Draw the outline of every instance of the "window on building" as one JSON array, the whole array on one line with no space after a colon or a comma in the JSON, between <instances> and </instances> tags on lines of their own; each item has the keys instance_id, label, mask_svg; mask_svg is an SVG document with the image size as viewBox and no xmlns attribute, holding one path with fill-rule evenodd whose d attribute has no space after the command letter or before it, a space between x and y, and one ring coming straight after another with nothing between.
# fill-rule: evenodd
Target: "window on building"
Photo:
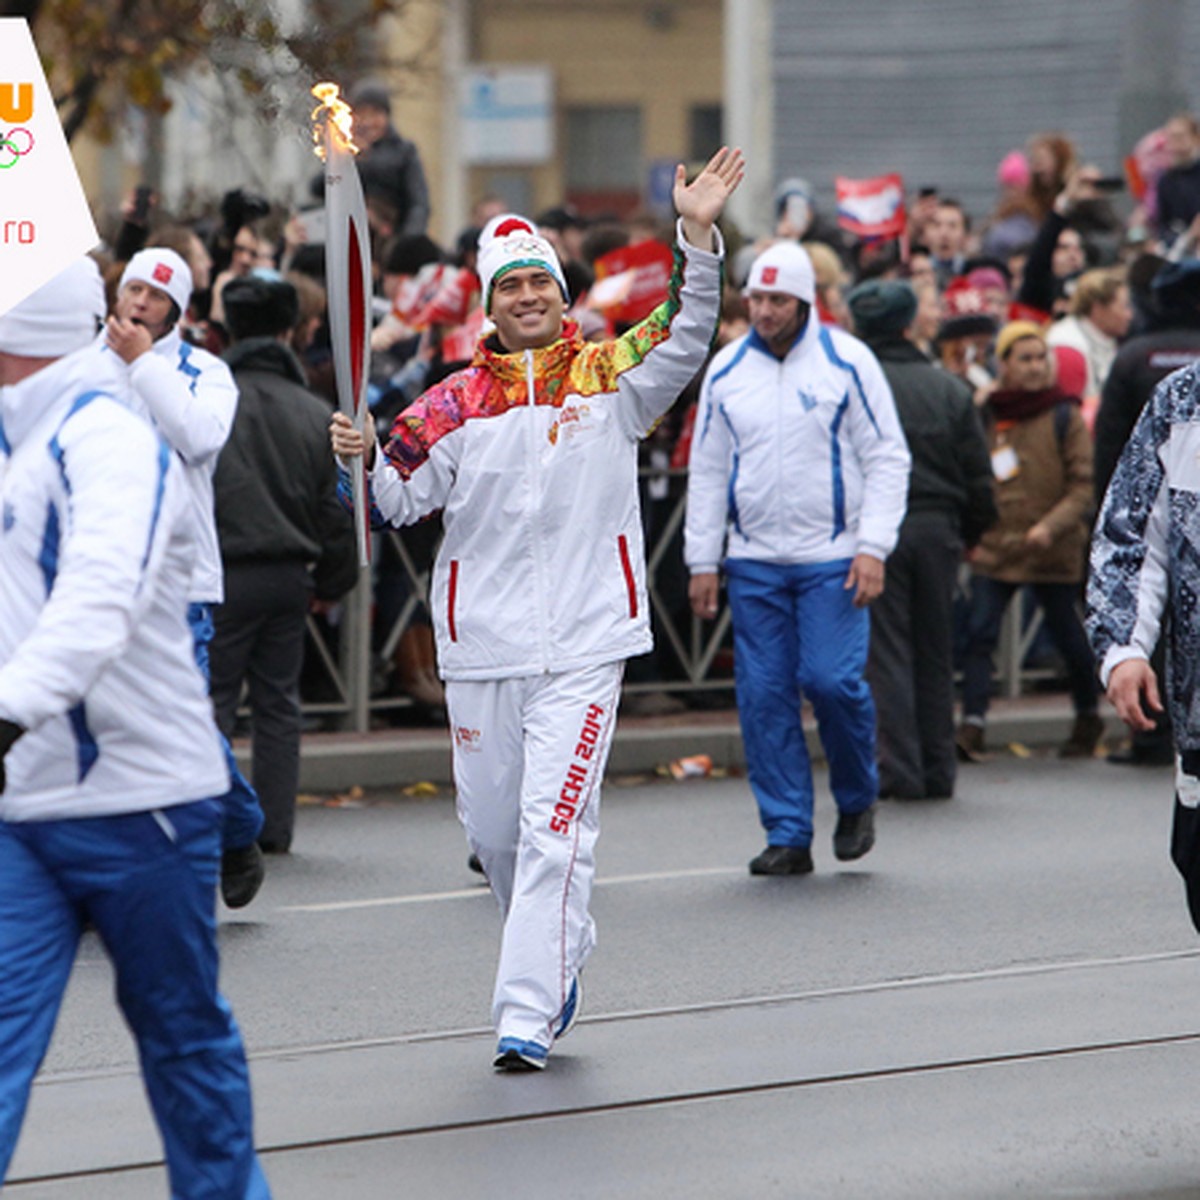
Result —
<instances>
[{"instance_id":1,"label":"window on building","mask_svg":"<svg viewBox=\"0 0 1200 1200\"><path fill-rule=\"evenodd\" d=\"M689 159L693 162L706 162L723 144L722 124L723 120L723 110L721 105L692 105L689 114Z\"/></svg>"},{"instance_id":2,"label":"window on building","mask_svg":"<svg viewBox=\"0 0 1200 1200\"><path fill-rule=\"evenodd\" d=\"M605 211L625 212L639 203L643 185L641 110L636 106L614 106L610 107L574 107L566 109L565 166L565 187L568 199L586 213Z\"/></svg>"}]
</instances>

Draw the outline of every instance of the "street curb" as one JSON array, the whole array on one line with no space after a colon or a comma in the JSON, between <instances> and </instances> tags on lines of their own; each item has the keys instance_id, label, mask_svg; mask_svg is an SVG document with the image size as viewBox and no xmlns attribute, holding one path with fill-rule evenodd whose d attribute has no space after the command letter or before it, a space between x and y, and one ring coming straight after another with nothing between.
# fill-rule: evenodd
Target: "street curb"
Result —
<instances>
[{"instance_id":1,"label":"street curb","mask_svg":"<svg viewBox=\"0 0 1200 1200\"><path fill-rule=\"evenodd\" d=\"M300 790L314 793L343 791L354 786L380 788L400 787L424 780L447 784L452 778L451 745L448 731L432 730L390 730L367 734L308 734L301 745ZM744 768L744 751L736 712L704 714L704 718L626 718L618 722L608 765L610 774L646 773L682 757L707 753L717 768ZM1037 749L1063 742L1070 731L1073 714L1067 698L1041 697L1028 701L997 702L988 720L987 741L996 750L1015 742ZM805 722L809 753L816 762L824 758L814 724ZM237 742L234 752L243 770L249 772L250 752L247 743ZM1119 738L1118 723L1107 713L1107 737Z\"/></svg>"}]
</instances>

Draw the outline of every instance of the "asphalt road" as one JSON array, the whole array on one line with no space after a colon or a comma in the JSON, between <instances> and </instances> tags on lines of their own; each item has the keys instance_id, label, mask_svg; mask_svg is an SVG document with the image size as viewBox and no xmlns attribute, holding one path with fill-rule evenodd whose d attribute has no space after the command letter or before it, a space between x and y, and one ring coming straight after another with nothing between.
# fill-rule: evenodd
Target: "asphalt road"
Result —
<instances>
[{"instance_id":1,"label":"asphalt road","mask_svg":"<svg viewBox=\"0 0 1200 1200\"><path fill-rule=\"evenodd\" d=\"M834 812L821 774L814 876L795 879L752 879L744 866L763 841L744 780L614 781L605 793L595 911L601 942L586 971L584 1017L541 1076L494 1077L488 1014L499 924L490 896L469 871L451 799L371 795L363 807L305 807L294 855L272 861L265 889L247 911L222 916L223 981L252 1052L259 1145L278 1198L473 1197L781 1197L1200 1196L1192 1081L1200 1064L1200 954L1167 853L1172 773L1008 756L963 771L955 801L881 804L876 850L856 864L836 864L830 846ZM20 1200L138 1200L167 1194L159 1153L102 953L86 938L5 1194Z\"/></svg>"}]
</instances>

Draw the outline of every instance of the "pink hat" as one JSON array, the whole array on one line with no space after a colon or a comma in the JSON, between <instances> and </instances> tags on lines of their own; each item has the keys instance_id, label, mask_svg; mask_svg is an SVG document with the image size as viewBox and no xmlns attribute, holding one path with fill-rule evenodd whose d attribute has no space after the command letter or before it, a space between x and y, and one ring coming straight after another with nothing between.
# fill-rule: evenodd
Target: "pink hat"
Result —
<instances>
[{"instance_id":1,"label":"pink hat","mask_svg":"<svg viewBox=\"0 0 1200 1200\"><path fill-rule=\"evenodd\" d=\"M1002 186L1019 189L1024 189L1029 186L1031 179L1031 173L1028 161L1023 152L1017 149L1006 154L999 164L997 170L997 182Z\"/></svg>"},{"instance_id":2,"label":"pink hat","mask_svg":"<svg viewBox=\"0 0 1200 1200\"><path fill-rule=\"evenodd\" d=\"M995 267L981 266L970 270L965 277L968 285L972 288L983 290L996 290L1009 291L1009 285L1001 271Z\"/></svg>"}]
</instances>

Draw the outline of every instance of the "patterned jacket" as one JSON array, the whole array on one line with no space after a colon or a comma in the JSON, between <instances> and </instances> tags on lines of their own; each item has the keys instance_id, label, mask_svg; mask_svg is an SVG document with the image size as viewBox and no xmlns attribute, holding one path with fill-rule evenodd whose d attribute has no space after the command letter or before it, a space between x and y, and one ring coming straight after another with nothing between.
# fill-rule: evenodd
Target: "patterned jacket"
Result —
<instances>
[{"instance_id":1,"label":"patterned jacket","mask_svg":"<svg viewBox=\"0 0 1200 1200\"><path fill-rule=\"evenodd\" d=\"M715 331L721 291L721 255L694 248L681 239L667 301L615 342L585 343L570 322L559 340L544 348L506 354L494 340L480 342L472 364L427 392L397 418L384 453L376 457L369 481L375 518L406 525L442 508L445 533L434 568L431 595L440 673L447 679L493 679L557 672L626 659L652 647L637 476L637 446L701 367Z\"/></svg>"},{"instance_id":2,"label":"patterned jacket","mask_svg":"<svg viewBox=\"0 0 1200 1200\"><path fill-rule=\"evenodd\" d=\"M1093 537L1087 599L1087 625L1105 686L1114 667L1129 658L1150 658L1169 604L1167 703L1180 749L1200 749L1200 553L1200 364L1168 375L1145 408L1123 452L1104 499Z\"/></svg>"}]
</instances>

